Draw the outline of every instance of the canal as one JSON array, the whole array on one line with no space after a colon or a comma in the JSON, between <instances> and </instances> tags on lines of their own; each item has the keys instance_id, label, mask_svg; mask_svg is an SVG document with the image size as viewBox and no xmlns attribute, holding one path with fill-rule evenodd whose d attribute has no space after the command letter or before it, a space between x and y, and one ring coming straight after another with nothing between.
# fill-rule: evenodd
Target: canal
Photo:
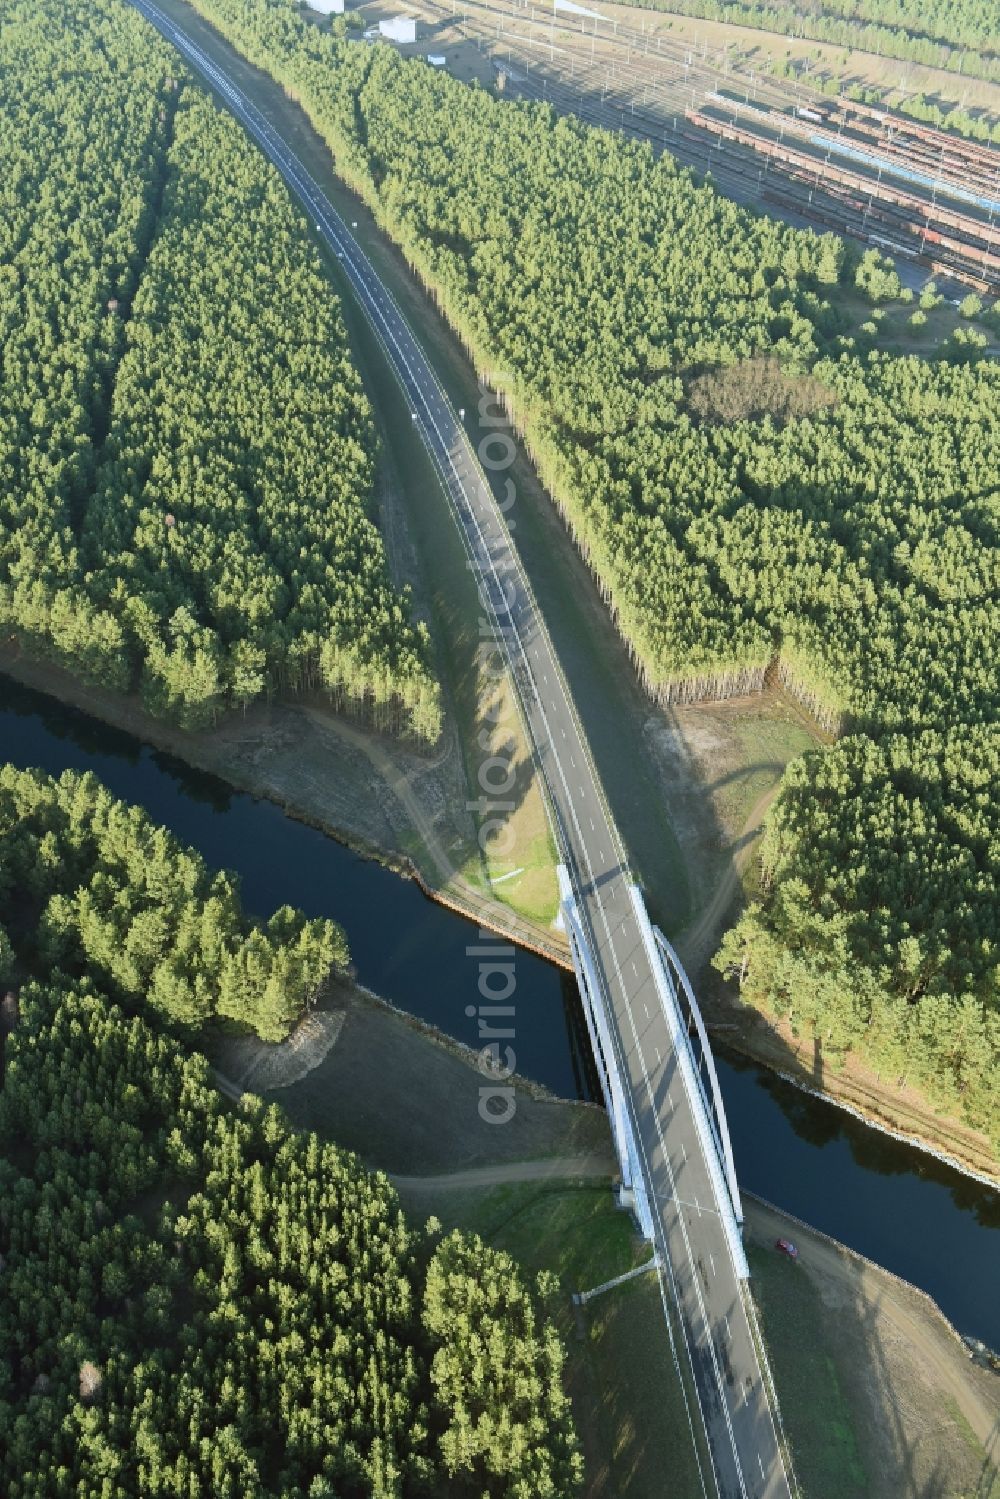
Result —
<instances>
[{"instance_id":1,"label":"canal","mask_svg":"<svg viewBox=\"0 0 1000 1499\"><path fill-rule=\"evenodd\" d=\"M48 697L0 677L0 760L57 774L68 768L93 771L116 795L144 806L152 817L199 850L208 863L239 872L246 907L262 917L286 902L339 921L345 929L360 982L468 1044L476 1044L475 1021L465 1014L477 999L478 958L466 950L477 943L476 927L424 897L418 887L259 799L232 790L222 782ZM860 1122L745 1059L722 1050L716 1054L740 1182L747 1189L823 1230L930 1293L958 1328L1000 1349L1000 1194ZM516 1047L519 1070L566 1097L592 1098L594 1085L575 982L560 969L523 950L516 955Z\"/></svg>"}]
</instances>

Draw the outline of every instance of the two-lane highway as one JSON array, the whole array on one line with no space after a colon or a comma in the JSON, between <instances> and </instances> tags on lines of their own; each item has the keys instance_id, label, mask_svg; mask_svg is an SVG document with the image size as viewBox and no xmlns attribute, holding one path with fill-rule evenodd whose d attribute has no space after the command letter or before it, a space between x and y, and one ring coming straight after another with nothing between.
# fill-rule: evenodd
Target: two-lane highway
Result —
<instances>
[{"instance_id":1,"label":"two-lane highway","mask_svg":"<svg viewBox=\"0 0 1000 1499\"><path fill-rule=\"evenodd\" d=\"M519 690L522 712L547 793L555 835L568 870L611 1025L612 1041L654 1220L663 1297L676 1308L681 1352L698 1398L690 1417L705 1493L727 1499L790 1499L792 1484L785 1468L776 1425L777 1410L750 1299L742 1282L717 1208L718 1170L710 1161L657 987L656 955L636 902L627 863L559 664L499 506L457 415L399 308L342 220L283 138L213 59L148 0L132 2L204 77L288 182L327 245L333 250L407 397L413 418L450 498L460 532Z\"/></svg>"}]
</instances>

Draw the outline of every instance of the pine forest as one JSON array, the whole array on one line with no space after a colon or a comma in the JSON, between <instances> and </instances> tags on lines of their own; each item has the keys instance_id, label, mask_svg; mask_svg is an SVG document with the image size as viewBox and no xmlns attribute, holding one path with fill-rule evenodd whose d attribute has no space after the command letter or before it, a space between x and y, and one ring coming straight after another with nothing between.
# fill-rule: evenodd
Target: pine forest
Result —
<instances>
[{"instance_id":1,"label":"pine forest","mask_svg":"<svg viewBox=\"0 0 1000 1499\"><path fill-rule=\"evenodd\" d=\"M861 256L835 237L796 229L737 207L664 154L534 105L502 101L381 46L366 47L308 25L286 0L197 0L196 8L300 101L333 151L339 173L364 196L504 399L617 621L651 697L665 703L748 692L776 674L840 744L797 765L779 800L780 858L770 842L764 894L722 956L750 999L816 1030L832 1062L853 1046L887 1067L903 1044L930 1098L980 1122L1000 1119L1000 911L977 893L996 881L1000 859L995 799L976 791L998 753L1000 370L957 333L936 359L884 354L846 327L838 292L858 288L875 303L900 294L898 276L873 250ZM885 806L915 800L913 841L900 839ZM797 795L798 777L818 788L825 777L844 778L845 796ZM963 1062L968 1026L940 1021L976 1014L974 1076ZM948 907L940 907L939 839L948 847ZM887 883L845 881L843 869L884 870ZM888 905L893 940L872 941ZM862 891L872 908L857 913L851 903Z\"/></svg>"},{"instance_id":2,"label":"pine forest","mask_svg":"<svg viewBox=\"0 0 1000 1499\"><path fill-rule=\"evenodd\" d=\"M578 1492L583 1470L563 1375L564 1351L548 1309L555 1277L527 1281L511 1258L472 1238L409 1225L389 1182L331 1144L289 1128L279 1110L247 1094L236 1107L225 1102L197 1045L205 1023L237 1020L269 1038L282 1033L348 953L340 929L284 908L259 927L243 916L234 884L89 777L5 769L0 772L0 984L12 986L0 1010L0 1488L7 1499L431 1499L446 1492L458 1499L565 1499Z\"/></svg>"},{"instance_id":3,"label":"pine forest","mask_svg":"<svg viewBox=\"0 0 1000 1499\"><path fill-rule=\"evenodd\" d=\"M435 740L440 717L425 628L414 620L409 599L393 587L373 510L374 428L330 282L280 179L231 118L214 107L147 24L126 3L0 0L0 338L5 374L0 410L0 620L31 648L53 655L81 677L123 691L139 689L148 708L191 728L211 724L223 710L278 692L317 688L390 730Z\"/></svg>"}]
</instances>

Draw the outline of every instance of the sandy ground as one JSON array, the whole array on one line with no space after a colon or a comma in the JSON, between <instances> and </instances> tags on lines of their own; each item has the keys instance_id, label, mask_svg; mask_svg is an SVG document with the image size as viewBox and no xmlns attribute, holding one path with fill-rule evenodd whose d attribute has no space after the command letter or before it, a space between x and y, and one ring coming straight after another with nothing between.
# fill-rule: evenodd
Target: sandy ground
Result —
<instances>
[{"instance_id":1,"label":"sandy ground","mask_svg":"<svg viewBox=\"0 0 1000 1499\"><path fill-rule=\"evenodd\" d=\"M0 672L82 710L253 795L272 800L290 814L315 825L363 853L420 878L431 895L565 966L569 961L563 937L551 924L522 917L461 872L478 862L474 826L465 810L467 783L455 726L450 722L433 753L375 733L362 724L333 711L321 698L255 705L243 715L233 714L208 731L193 733L172 727L146 712L138 700L80 682L55 664L30 657L9 641L0 645Z\"/></svg>"},{"instance_id":2,"label":"sandy ground","mask_svg":"<svg viewBox=\"0 0 1000 1499\"><path fill-rule=\"evenodd\" d=\"M816 220L777 205L767 191L762 197L758 162L739 150L718 151L721 142L707 135L695 142L683 140L684 113L723 93L784 109L831 101L816 91L833 77L842 89L857 83L878 85L892 106L920 91L932 99L964 104L994 120L1000 115L1000 86L961 79L944 72L747 29L624 6L609 6L597 21L581 22L537 4L509 4L502 0L416 0L422 22L417 43L399 50L423 55L429 44L446 56L448 69L461 81L495 88L500 70L506 94L550 103L559 112L571 110L595 123L649 140L654 149L667 148L700 174L709 168L720 191L799 226L823 227ZM878 347L910 342L909 312L896 307L882 325ZM931 272L901 257L896 266L904 285L920 288ZM957 315L949 305L946 317L921 332L945 337L956 327ZM963 291L963 283L939 272L938 281L949 296ZM799 68L795 80L774 75L790 59ZM824 209L840 221L835 204ZM364 14L385 9L386 0Z\"/></svg>"},{"instance_id":3,"label":"sandy ground","mask_svg":"<svg viewBox=\"0 0 1000 1499\"><path fill-rule=\"evenodd\" d=\"M346 1016L344 1008L314 1012L303 1018L284 1042L267 1046L252 1036L235 1037L228 1043L225 1078L230 1093L246 1091L258 1093L289 1087L302 1080L322 1062L337 1041Z\"/></svg>"},{"instance_id":4,"label":"sandy ground","mask_svg":"<svg viewBox=\"0 0 1000 1499\"><path fill-rule=\"evenodd\" d=\"M282 1106L296 1126L315 1129L358 1153L368 1166L405 1177L496 1167L503 1163L573 1158L599 1162L606 1177L616 1170L604 1111L596 1105L558 1100L541 1086L515 1076L516 1107L512 1117L498 1124L484 1118L480 1110L484 1078L477 1066L477 1054L367 991L344 983L277 1049L254 1039L220 1034L208 1048L220 1088L234 1099L243 1091L236 1078L246 1076L248 1091L260 1092ZM333 1020L314 1029L328 1008ZM276 1070L270 1058L276 1052L280 1060Z\"/></svg>"},{"instance_id":5,"label":"sandy ground","mask_svg":"<svg viewBox=\"0 0 1000 1499\"><path fill-rule=\"evenodd\" d=\"M824 1328L842 1383L848 1392L873 1499L949 1499L967 1495L987 1499L1000 1493L1000 1376L972 1364L962 1343L930 1298L836 1243L758 1202L746 1200L748 1239L771 1248L778 1236L793 1238L801 1254L796 1264L787 1264L788 1273L807 1276L822 1303Z\"/></svg>"},{"instance_id":6,"label":"sandy ground","mask_svg":"<svg viewBox=\"0 0 1000 1499\"><path fill-rule=\"evenodd\" d=\"M616 1172L613 1157L603 1153L589 1156L554 1157L540 1161L509 1162L467 1170L423 1176L394 1176L393 1180L400 1189L408 1193L445 1191L498 1185L511 1182L564 1180L576 1177L608 1177Z\"/></svg>"},{"instance_id":7,"label":"sandy ground","mask_svg":"<svg viewBox=\"0 0 1000 1499\"><path fill-rule=\"evenodd\" d=\"M784 1376L790 1424L798 1419L788 1382L794 1376L796 1344L820 1344L835 1368L874 1499L997 1499L1000 1440L1000 1376L977 1367L930 1298L840 1245L761 1202L745 1200L748 1246L765 1254L755 1285L779 1380ZM479 1076L467 1052L367 995L344 987L279 1047L231 1037L216 1050L215 1060L233 1079L240 1074L255 1092L265 1083L275 1101L287 1106L296 1122L360 1149L370 1165L390 1170L412 1212L440 1202L440 1194L484 1192L505 1184L532 1183L558 1191L573 1180L609 1181L616 1174L605 1117L595 1109L523 1095L524 1133L484 1128L483 1138L472 1138ZM801 1320L789 1329L783 1317L786 1277L804 1277L811 1294L794 1302ZM770 1254L777 1236L794 1238L801 1255L794 1265ZM376 1109L361 1117L359 1098L373 1097ZM426 1109L413 1096L416 1071ZM232 1080L225 1091L238 1097L239 1085Z\"/></svg>"},{"instance_id":8,"label":"sandy ground","mask_svg":"<svg viewBox=\"0 0 1000 1499\"><path fill-rule=\"evenodd\" d=\"M520 918L464 875L476 861L475 830L465 809L467 778L458 728L452 719L438 752L425 755L330 712L321 701L258 707L202 736L175 731L146 715L137 702L83 686L56 667L28 660L9 644L0 649L1 669L263 797L404 870L414 868L438 897L566 964L565 943L549 925ZM760 824L786 760L820 738L796 705L779 693L732 704L704 704L662 715L636 690L614 702L615 758L627 757L625 782L634 787L638 813L620 818L626 838L637 839L645 822L653 831L638 863L651 895L673 881L688 888L687 903L694 916L686 932L673 929L692 972L711 950L751 869ZM987 1143L970 1132L930 1115L915 1098L887 1093L884 1084L854 1063L837 1075L817 1079L797 1040L734 1001L708 973L701 980L706 1012L728 1042L915 1138L929 1139L978 1171L996 1169ZM621 647L582 564L563 538L557 515L545 516L543 495L530 491L517 468L524 506L540 515L539 552L566 560L556 591L581 603L568 631L585 631L586 678L604 658L606 672L593 691L604 692L622 677ZM408 497L392 464L383 475L379 510L395 577L413 584L419 612L427 611ZM455 354L455 341L380 242L363 210L356 206L361 236L413 314L443 360ZM274 118L281 120L331 192L338 192L324 152L303 124L300 112L277 90L260 81L261 96ZM671 869L672 856L653 862L671 839L679 849L683 867ZM651 797L670 814L668 829L650 815ZM259 76L244 68L241 81L252 84Z\"/></svg>"},{"instance_id":9,"label":"sandy ground","mask_svg":"<svg viewBox=\"0 0 1000 1499\"><path fill-rule=\"evenodd\" d=\"M771 73L775 64L791 60L801 65L802 85L834 75L845 88L855 83L887 89L890 106L918 93L945 104L956 104L997 117L1000 113L1000 86L986 80L972 79L939 69L802 38L639 7L608 3L596 7L606 23L584 24L563 16L558 31L550 31L551 8L541 3L512 6L500 0L413 0L408 8L423 20L416 44L399 50L421 54L432 42L434 50L446 53L449 68L462 77L489 80L489 53L506 59L508 42L522 39L515 56L548 60L576 53L579 59L612 59L628 50L629 40L639 36L644 58L655 49L655 38L661 38L665 70L675 59L690 56L692 68L715 69L720 79L741 84ZM396 13L391 0L364 5L365 19ZM774 86L805 103L796 80L774 79Z\"/></svg>"},{"instance_id":10,"label":"sandy ground","mask_svg":"<svg viewBox=\"0 0 1000 1499\"><path fill-rule=\"evenodd\" d=\"M707 1026L726 1044L805 1087L828 1098L888 1132L931 1151L979 1177L996 1182L1000 1176L996 1153L987 1138L953 1118L946 1118L932 1112L918 1092L879 1075L854 1055L836 1072L817 1063L812 1038L794 1034L787 1022L776 1020L737 1002L732 989L715 971L705 967L701 974L698 997Z\"/></svg>"}]
</instances>

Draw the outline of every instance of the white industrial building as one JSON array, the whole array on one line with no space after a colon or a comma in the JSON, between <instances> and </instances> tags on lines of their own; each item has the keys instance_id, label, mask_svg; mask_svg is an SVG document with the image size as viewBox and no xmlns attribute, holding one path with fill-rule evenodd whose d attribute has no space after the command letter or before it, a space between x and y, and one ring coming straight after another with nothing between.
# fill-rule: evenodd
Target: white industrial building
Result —
<instances>
[{"instance_id":1,"label":"white industrial building","mask_svg":"<svg viewBox=\"0 0 1000 1499\"><path fill-rule=\"evenodd\" d=\"M320 14L326 15L337 14L343 14L345 10L345 0L307 0L308 8Z\"/></svg>"},{"instance_id":2,"label":"white industrial building","mask_svg":"<svg viewBox=\"0 0 1000 1499\"><path fill-rule=\"evenodd\" d=\"M379 21L379 34L384 39L403 44L412 43L416 41L416 18L409 16L399 16Z\"/></svg>"}]
</instances>

